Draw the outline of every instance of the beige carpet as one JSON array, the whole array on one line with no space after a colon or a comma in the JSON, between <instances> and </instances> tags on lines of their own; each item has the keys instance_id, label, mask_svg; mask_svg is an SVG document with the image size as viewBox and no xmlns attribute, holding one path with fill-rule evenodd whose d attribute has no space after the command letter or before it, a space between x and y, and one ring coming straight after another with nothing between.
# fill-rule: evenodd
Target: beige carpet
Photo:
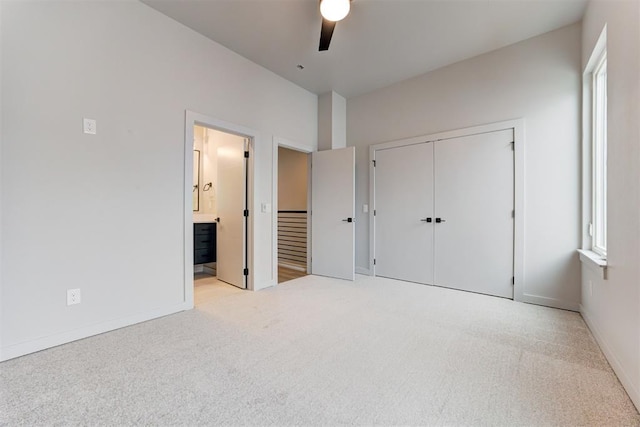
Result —
<instances>
[{"instance_id":1,"label":"beige carpet","mask_svg":"<svg viewBox=\"0 0 640 427\"><path fill-rule=\"evenodd\" d=\"M0 364L0 425L9 425L349 425L607 425L640 425L640 418L578 314L452 290L360 276L354 283L309 276L261 292L226 292L193 310L126 328Z\"/></svg>"}]
</instances>

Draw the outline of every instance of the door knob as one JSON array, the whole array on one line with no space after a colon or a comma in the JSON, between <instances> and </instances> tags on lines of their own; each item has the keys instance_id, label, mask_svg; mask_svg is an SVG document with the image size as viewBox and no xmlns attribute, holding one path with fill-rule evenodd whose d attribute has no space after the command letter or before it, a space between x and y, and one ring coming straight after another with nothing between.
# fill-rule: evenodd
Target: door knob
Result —
<instances>
[{"instance_id":1,"label":"door knob","mask_svg":"<svg viewBox=\"0 0 640 427\"><path fill-rule=\"evenodd\" d=\"M432 218L430 217L422 219L419 221L430 223L432 222Z\"/></svg>"},{"instance_id":2,"label":"door knob","mask_svg":"<svg viewBox=\"0 0 640 427\"><path fill-rule=\"evenodd\" d=\"M436 217L435 222L438 223L446 222L446 220L445 219L437 218Z\"/></svg>"},{"instance_id":3,"label":"door knob","mask_svg":"<svg viewBox=\"0 0 640 427\"><path fill-rule=\"evenodd\" d=\"M218 223L220 223L220 218L218 217L214 220Z\"/></svg>"},{"instance_id":4,"label":"door knob","mask_svg":"<svg viewBox=\"0 0 640 427\"><path fill-rule=\"evenodd\" d=\"M341 220L344 222L350 222L348 223L354 222L353 218L348 218Z\"/></svg>"}]
</instances>

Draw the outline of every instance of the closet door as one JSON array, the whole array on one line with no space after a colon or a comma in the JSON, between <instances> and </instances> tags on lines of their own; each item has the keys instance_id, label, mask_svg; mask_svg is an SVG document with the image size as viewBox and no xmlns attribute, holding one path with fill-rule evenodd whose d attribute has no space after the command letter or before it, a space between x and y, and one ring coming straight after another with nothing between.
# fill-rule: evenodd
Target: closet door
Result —
<instances>
[{"instance_id":1,"label":"closet door","mask_svg":"<svg viewBox=\"0 0 640 427\"><path fill-rule=\"evenodd\" d=\"M375 151L375 257L376 261L375 274L381 276L426 284L433 284L433 143L422 143L414 145Z\"/></svg>"},{"instance_id":2,"label":"closet door","mask_svg":"<svg viewBox=\"0 0 640 427\"><path fill-rule=\"evenodd\" d=\"M436 142L434 147L435 181L435 284L442 286L509 298L513 297L512 277L513 272L514 221L512 214L514 207L514 154L512 150L513 130L500 131L440 141Z\"/></svg>"}]
</instances>

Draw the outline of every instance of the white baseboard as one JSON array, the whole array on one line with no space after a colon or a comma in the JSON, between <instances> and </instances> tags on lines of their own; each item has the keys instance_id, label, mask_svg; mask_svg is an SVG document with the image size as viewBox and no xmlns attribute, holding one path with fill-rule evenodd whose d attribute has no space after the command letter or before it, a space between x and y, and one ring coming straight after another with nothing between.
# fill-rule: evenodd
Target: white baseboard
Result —
<instances>
[{"instance_id":1,"label":"white baseboard","mask_svg":"<svg viewBox=\"0 0 640 427\"><path fill-rule=\"evenodd\" d=\"M580 303L574 303L552 298L537 296L536 295L524 294L521 300L517 301L528 303L561 309L578 312L580 311Z\"/></svg>"},{"instance_id":2,"label":"white baseboard","mask_svg":"<svg viewBox=\"0 0 640 427\"><path fill-rule=\"evenodd\" d=\"M580 306L580 313L582 317L592 333L595 339L627 393L637 409L640 410L640 391L635 387L631 378L625 371L615 354L611 349L606 340L588 314L581 303Z\"/></svg>"},{"instance_id":3,"label":"white baseboard","mask_svg":"<svg viewBox=\"0 0 640 427\"><path fill-rule=\"evenodd\" d=\"M364 275L371 276L371 272L370 269L356 266L355 269L355 273L358 274Z\"/></svg>"},{"instance_id":4,"label":"white baseboard","mask_svg":"<svg viewBox=\"0 0 640 427\"><path fill-rule=\"evenodd\" d=\"M147 312L99 323L73 330L39 338L29 341L11 345L0 349L0 361L4 361L46 349L114 330L168 315L187 310L192 309L193 305L189 303L181 303L176 305L160 308Z\"/></svg>"}]
</instances>

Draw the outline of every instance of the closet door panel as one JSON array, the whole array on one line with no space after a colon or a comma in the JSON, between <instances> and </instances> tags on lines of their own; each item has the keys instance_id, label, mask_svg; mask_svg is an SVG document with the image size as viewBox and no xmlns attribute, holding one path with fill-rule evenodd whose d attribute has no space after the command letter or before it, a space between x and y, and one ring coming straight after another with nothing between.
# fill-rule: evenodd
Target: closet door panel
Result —
<instances>
[{"instance_id":1,"label":"closet door panel","mask_svg":"<svg viewBox=\"0 0 640 427\"><path fill-rule=\"evenodd\" d=\"M355 280L355 225L354 221L355 213L355 147L313 152L312 157L312 237L311 242L312 264L312 274L349 280Z\"/></svg>"},{"instance_id":2,"label":"closet door panel","mask_svg":"<svg viewBox=\"0 0 640 427\"><path fill-rule=\"evenodd\" d=\"M442 221L435 223L435 284L442 286L509 298L513 297L512 277L513 271L514 221L512 215L514 207L514 154L512 150L513 130L500 131L440 141L436 142L434 147L435 181L435 216Z\"/></svg>"},{"instance_id":3,"label":"closet door panel","mask_svg":"<svg viewBox=\"0 0 640 427\"><path fill-rule=\"evenodd\" d=\"M375 241L376 275L426 284L433 284L433 223L425 220L433 218L433 143L418 144L376 151L375 184Z\"/></svg>"}]
</instances>

